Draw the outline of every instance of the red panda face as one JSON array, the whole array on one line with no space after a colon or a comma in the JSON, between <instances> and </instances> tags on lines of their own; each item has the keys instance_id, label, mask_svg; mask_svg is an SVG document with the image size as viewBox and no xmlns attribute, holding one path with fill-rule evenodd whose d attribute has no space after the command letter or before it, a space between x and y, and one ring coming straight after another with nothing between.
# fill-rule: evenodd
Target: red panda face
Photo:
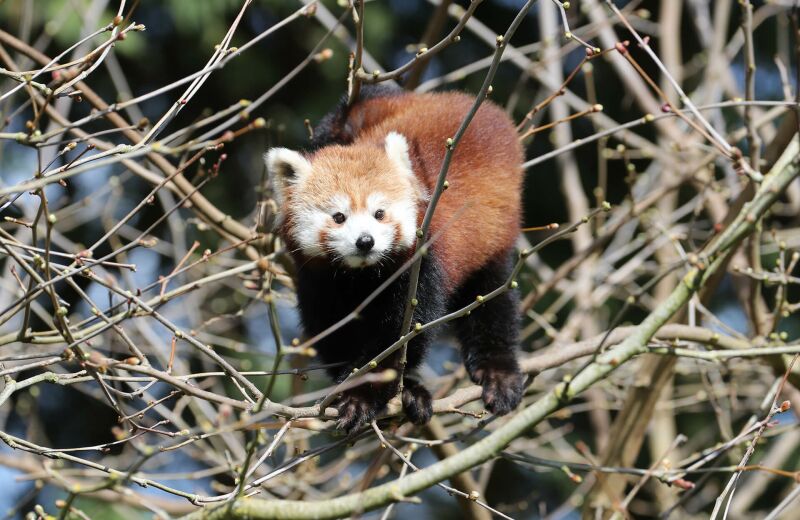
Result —
<instances>
[{"instance_id":1,"label":"red panda face","mask_svg":"<svg viewBox=\"0 0 800 520\"><path fill-rule=\"evenodd\" d=\"M307 257L327 257L333 262L349 268L357 268L375 265L394 254L407 250L414 244L419 206L423 192L413 173L406 140L401 134L390 132L381 148L372 144L335 145L322 148L309 158L285 148L274 148L267 153L266 160L276 200L281 210L280 218L284 235Z\"/></svg>"}]
</instances>

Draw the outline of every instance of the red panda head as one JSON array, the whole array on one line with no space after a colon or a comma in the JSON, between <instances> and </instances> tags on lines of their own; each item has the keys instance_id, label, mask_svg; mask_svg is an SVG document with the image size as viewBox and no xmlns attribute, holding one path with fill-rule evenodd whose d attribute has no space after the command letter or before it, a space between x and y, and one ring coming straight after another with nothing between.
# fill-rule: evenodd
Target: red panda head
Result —
<instances>
[{"instance_id":1,"label":"red panda head","mask_svg":"<svg viewBox=\"0 0 800 520\"><path fill-rule=\"evenodd\" d=\"M357 143L347 146L333 145L322 148L309 157L285 148L272 148L265 157L275 197L281 212L279 217L285 237L306 257L326 257L347 267L356 268L378 264L382 260L408 249L414 244L419 208L424 192L413 172L406 138L395 132L389 132L381 147L371 143Z\"/></svg>"}]
</instances>

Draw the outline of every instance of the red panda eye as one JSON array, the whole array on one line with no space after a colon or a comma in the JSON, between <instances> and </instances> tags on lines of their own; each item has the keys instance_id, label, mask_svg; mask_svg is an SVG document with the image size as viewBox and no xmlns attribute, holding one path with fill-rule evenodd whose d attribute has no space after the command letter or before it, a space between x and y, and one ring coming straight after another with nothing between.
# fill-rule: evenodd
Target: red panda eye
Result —
<instances>
[{"instance_id":1,"label":"red panda eye","mask_svg":"<svg viewBox=\"0 0 800 520\"><path fill-rule=\"evenodd\" d=\"M385 214L384 210L380 209L375 212L374 217L377 220L383 220L384 216L385 218Z\"/></svg>"},{"instance_id":2,"label":"red panda eye","mask_svg":"<svg viewBox=\"0 0 800 520\"><path fill-rule=\"evenodd\" d=\"M340 212L336 212L332 217L335 223L340 224L341 224L346 220L346 216Z\"/></svg>"}]
</instances>

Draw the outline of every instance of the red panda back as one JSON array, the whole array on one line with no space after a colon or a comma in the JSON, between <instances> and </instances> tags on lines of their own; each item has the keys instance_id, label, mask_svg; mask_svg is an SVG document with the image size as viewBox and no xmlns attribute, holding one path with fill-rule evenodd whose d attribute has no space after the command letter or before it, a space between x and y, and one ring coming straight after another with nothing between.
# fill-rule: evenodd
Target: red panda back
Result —
<instances>
[{"instance_id":1,"label":"red panda back","mask_svg":"<svg viewBox=\"0 0 800 520\"><path fill-rule=\"evenodd\" d=\"M503 110L486 100L481 106L454 152L447 175L449 186L438 203L431 226L432 236L441 233L433 247L447 275L451 290L458 286L471 274L490 260L512 249L520 228L524 154L514 126ZM347 121L355 128L355 143L371 142L380 143L391 130L402 134L408 139L414 172L429 191L433 191L446 151L446 139L453 137L474 102L474 97L461 93L409 94L369 99L359 103L351 110Z\"/></svg>"}]
</instances>

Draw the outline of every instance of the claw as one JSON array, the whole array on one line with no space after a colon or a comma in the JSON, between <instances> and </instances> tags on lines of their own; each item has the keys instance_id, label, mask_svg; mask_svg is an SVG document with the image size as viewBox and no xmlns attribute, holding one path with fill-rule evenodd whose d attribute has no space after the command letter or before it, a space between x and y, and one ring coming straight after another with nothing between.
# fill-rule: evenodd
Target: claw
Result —
<instances>
[{"instance_id":1,"label":"claw","mask_svg":"<svg viewBox=\"0 0 800 520\"><path fill-rule=\"evenodd\" d=\"M517 366L503 368L485 367L476 371L473 375L475 380L483 386L482 398L488 411L496 415L504 415L515 409L519 404L522 398L524 389L524 376Z\"/></svg>"},{"instance_id":2,"label":"claw","mask_svg":"<svg viewBox=\"0 0 800 520\"><path fill-rule=\"evenodd\" d=\"M381 401L374 395L372 395L367 391L357 389L345 392L340 399L337 407L339 414L337 422L337 428L345 430L349 434L374 420L378 413L385 407L386 403Z\"/></svg>"}]
</instances>

